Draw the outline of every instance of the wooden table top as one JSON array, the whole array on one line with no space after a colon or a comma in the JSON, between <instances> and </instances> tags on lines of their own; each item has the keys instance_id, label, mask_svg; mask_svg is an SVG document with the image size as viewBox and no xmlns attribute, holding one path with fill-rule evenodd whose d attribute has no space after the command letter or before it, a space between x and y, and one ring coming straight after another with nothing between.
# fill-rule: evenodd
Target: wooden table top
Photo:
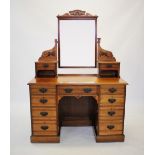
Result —
<instances>
[{"instance_id":1,"label":"wooden table top","mask_svg":"<svg viewBox=\"0 0 155 155\"><path fill-rule=\"evenodd\" d=\"M52 84L57 85L66 85L70 84L81 85L88 85L86 84L93 85L110 84L122 84L127 85L127 82L120 78L99 78L96 76L87 76L81 75L83 76L76 76L78 75L72 76L67 75L63 76L59 76L54 78L34 78L27 84L29 85L33 85L33 84L37 85L41 84L54 85Z\"/></svg>"}]
</instances>

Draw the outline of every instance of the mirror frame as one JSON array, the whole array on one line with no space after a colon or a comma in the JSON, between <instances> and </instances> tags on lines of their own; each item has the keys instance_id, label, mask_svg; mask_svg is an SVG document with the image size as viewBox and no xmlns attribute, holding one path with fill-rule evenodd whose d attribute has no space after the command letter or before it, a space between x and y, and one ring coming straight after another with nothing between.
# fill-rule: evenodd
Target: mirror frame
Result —
<instances>
[{"instance_id":1,"label":"mirror frame","mask_svg":"<svg viewBox=\"0 0 155 155\"><path fill-rule=\"evenodd\" d=\"M69 13L65 13L64 15L59 15L57 16L58 20L58 67L61 68L97 68L97 20L98 16L94 15L89 14L91 13L86 13L86 11L78 10L72 10L74 11L69 11ZM95 22L95 66L61 66L60 63L60 41L61 43L60 38L60 20L94 20Z\"/></svg>"}]
</instances>

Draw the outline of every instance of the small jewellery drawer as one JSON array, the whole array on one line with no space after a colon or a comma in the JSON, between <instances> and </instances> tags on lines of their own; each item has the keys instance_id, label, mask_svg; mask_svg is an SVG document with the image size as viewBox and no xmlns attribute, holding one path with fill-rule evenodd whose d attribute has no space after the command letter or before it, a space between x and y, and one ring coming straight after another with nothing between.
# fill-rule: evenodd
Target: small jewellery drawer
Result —
<instances>
[{"instance_id":1,"label":"small jewellery drawer","mask_svg":"<svg viewBox=\"0 0 155 155\"><path fill-rule=\"evenodd\" d=\"M111 106L109 107L114 106L123 106L125 101L124 100L124 95L101 95L100 102L101 107L102 105L105 106Z\"/></svg>"},{"instance_id":2,"label":"small jewellery drawer","mask_svg":"<svg viewBox=\"0 0 155 155\"><path fill-rule=\"evenodd\" d=\"M100 107L99 114L100 120L113 119L123 119L124 112L124 108L123 107L121 108L122 107L118 108L106 108Z\"/></svg>"},{"instance_id":3,"label":"small jewellery drawer","mask_svg":"<svg viewBox=\"0 0 155 155\"><path fill-rule=\"evenodd\" d=\"M32 85L30 88L31 88L31 93L34 94L40 94L38 95L42 94L42 95L46 94L55 95L56 93L56 87L54 86L47 86L43 85L37 86Z\"/></svg>"},{"instance_id":4,"label":"small jewellery drawer","mask_svg":"<svg viewBox=\"0 0 155 155\"><path fill-rule=\"evenodd\" d=\"M100 68L101 69L108 70L119 69L120 65L120 63L100 63L99 69Z\"/></svg>"},{"instance_id":5,"label":"small jewellery drawer","mask_svg":"<svg viewBox=\"0 0 155 155\"><path fill-rule=\"evenodd\" d=\"M32 95L31 100L32 106L42 106L47 107L52 106L56 106L56 97L51 95L47 96L43 96L39 95L40 96L35 95L37 96Z\"/></svg>"},{"instance_id":6,"label":"small jewellery drawer","mask_svg":"<svg viewBox=\"0 0 155 155\"><path fill-rule=\"evenodd\" d=\"M109 135L122 134L123 132L123 121L105 121L101 122L100 120L99 124L100 122L99 129L99 135Z\"/></svg>"},{"instance_id":7,"label":"small jewellery drawer","mask_svg":"<svg viewBox=\"0 0 155 155\"><path fill-rule=\"evenodd\" d=\"M32 108L32 118L35 119L43 119L46 120L44 119L56 120L56 108L52 107L53 108Z\"/></svg>"},{"instance_id":8,"label":"small jewellery drawer","mask_svg":"<svg viewBox=\"0 0 155 155\"><path fill-rule=\"evenodd\" d=\"M125 86L123 85L101 85L101 94L105 95L108 94L106 95L119 94L124 94L125 88Z\"/></svg>"},{"instance_id":9,"label":"small jewellery drawer","mask_svg":"<svg viewBox=\"0 0 155 155\"><path fill-rule=\"evenodd\" d=\"M37 64L36 62L36 69L39 70L55 70L56 66L56 64L52 63L42 63L38 62Z\"/></svg>"},{"instance_id":10,"label":"small jewellery drawer","mask_svg":"<svg viewBox=\"0 0 155 155\"><path fill-rule=\"evenodd\" d=\"M92 94L96 95L97 93L97 86L90 85L80 86L74 85L76 86L58 86L58 92L59 94L68 95L72 95L76 94L77 95L82 95L80 96L85 95L94 95Z\"/></svg>"},{"instance_id":11,"label":"small jewellery drawer","mask_svg":"<svg viewBox=\"0 0 155 155\"><path fill-rule=\"evenodd\" d=\"M56 122L50 121L43 121L45 122L41 121L35 121L33 124L33 135L57 135L57 126Z\"/></svg>"}]
</instances>

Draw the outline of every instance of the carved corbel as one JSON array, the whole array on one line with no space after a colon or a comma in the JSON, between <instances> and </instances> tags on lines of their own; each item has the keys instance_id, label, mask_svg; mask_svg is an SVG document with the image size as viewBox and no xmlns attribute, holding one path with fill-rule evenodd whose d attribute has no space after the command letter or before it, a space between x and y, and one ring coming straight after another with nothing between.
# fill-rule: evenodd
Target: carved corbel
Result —
<instances>
[{"instance_id":1,"label":"carved corbel","mask_svg":"<svg viewBox=\"0 0 155 155\"><path fill-rule=\"evenodd\" d=\"M41 56L38 60L39 62L41 61L45 62L43 61L50 62L57 61L57 44L58 42L56 38L55 40L55 44L53 48L45 51L43 51Z\"/></svg>"},{"instance_id":2,"label":"carved corbel","mask_svg":"<svg viewBox=\"0 0 155 155\"><path fill-rule=\"evenodd\" d=\"M98 96L91 96L97 101L97 105L98 104L99 98Z\"/></svg>"},{"instance_id":3,"label":"carved corbel","mask_svg":"<svg viewBox=\"0 0 155 155\"><path fill-rule=\"evenodd\" d=\"M57 98L58 104L59 102L64 96L58 96Z\"/></svg>"},{"instance_id":4,"label":"carved corbel","mask_svg":"<svg viewBox=\"0 0 155 155\"><path fill-rule=\"evenodd\" d=\"M106 50L102 48L101 49L100 42L101 38L97 38L98 50L98 61L107 61L105 62L110 61L116 61L116 60L111 51Z\"/></svg>"}]
</instances>

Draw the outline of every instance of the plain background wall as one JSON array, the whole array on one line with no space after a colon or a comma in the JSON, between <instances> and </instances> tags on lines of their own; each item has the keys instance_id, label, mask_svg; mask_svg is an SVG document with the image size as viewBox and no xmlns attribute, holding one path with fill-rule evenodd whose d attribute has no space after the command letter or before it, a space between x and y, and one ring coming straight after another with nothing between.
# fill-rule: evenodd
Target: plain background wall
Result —
<instances>
[{"instance_id":1,"label":"plain background wall","mask_svg":"<svg viewBox=\"0 0 155 155\"><path fill-rule=\"evenodd\" d=\"M132 102L136 103L136 101L143 104L143 36L143 0L12 0L11 3L11 102L23 104L29 104L29 97L28 86L26 85L34 76L35 71L34 67L34 63L39 57L44 50L51 48L54 44L54 38L57 38L57 20L56 16L75 9L80 9L99 16L98 21L98 37L102 38L101 43L102 47L108 50L112 51L117 60L121 62L121 77L126 80L130 84L127 88L127 103L132 104ZM15 104L11 104L12 107Z\"/></svg>"}]
</instances>

